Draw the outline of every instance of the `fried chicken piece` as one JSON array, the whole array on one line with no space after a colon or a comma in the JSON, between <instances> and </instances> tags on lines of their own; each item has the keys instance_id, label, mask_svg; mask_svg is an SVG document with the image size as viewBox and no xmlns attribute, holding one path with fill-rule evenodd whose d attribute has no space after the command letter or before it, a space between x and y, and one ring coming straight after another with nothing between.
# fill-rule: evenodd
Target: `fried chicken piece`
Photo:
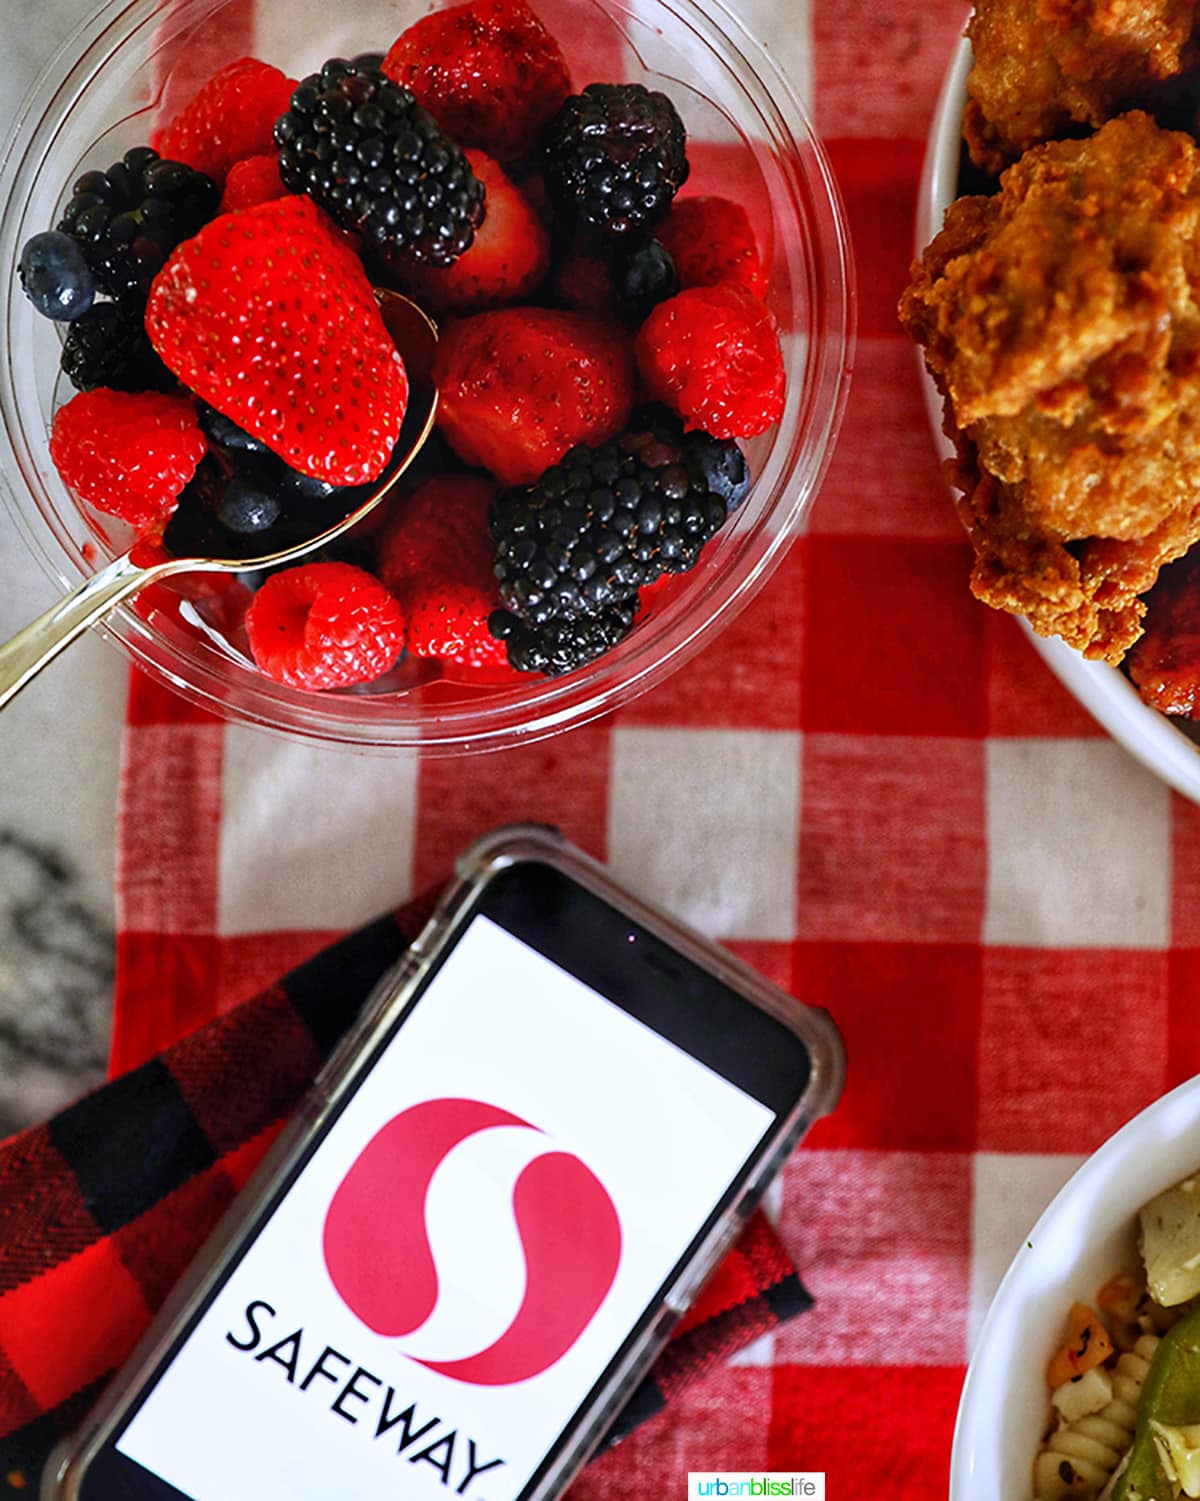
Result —
<instances>
[{"instance_id":1,"label":"fried chicken piece","mask_svg":"<svg viewBox=\"0 0 1200 1501\"><path fill-rule=\"evenodd\" d=\"M1129 108L1170 108L1184 99L1200 68L1200 0L977 0L967 31L975 60L969 79L964 134L974 162L997 173L1031 146L1098 125Z\"/></svg>"},{"instance_id":2,"label":"fried chicken piece","mask_svg":"<svg viewBox=\"0 0 1200 1501\"><path fill-rule=\"evenodd\" d=\"M1200 562L1194 553L1164 569L1147 599L1146 633L1136 642L1128 658L1129 675L1146 703L1166 714L1200 719Z\"/></svg>"},{"instance_id":3,"label":"fried chicken piece","mask_svg":"<svg viewBox=\"0 0 1200 1501\"><path fill-rule=\"evenodd\" d=\"M917 263L900 305L901 322L919 344L946 402L947 429L958 446L952 477L962 494L958 509L977 552L971 589L988 604L1026 616L1039 634L1057 634L1090 656L1116 663L1140 633L1144 594L1163 564L1182 555L1200 534L1200 153L1189 136L1162 130L1144 113L1133 112L1108 123L1090 139L1035 147L1003 175L998 196L960 199L948 209L944 228Z\"/></svg>"}]
</instances>

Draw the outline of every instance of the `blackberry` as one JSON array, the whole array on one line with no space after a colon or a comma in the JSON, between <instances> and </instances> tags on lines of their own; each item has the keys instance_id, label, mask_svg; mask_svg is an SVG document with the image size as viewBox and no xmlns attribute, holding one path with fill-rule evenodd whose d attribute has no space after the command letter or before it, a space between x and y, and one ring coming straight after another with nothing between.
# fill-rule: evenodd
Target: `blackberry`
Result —
<instances>
[{"instance_id":1,"label":"blackberry","mask_svg":"<svg viewBox=\"0 0 1200 1501\"><path fill-rule=\"evenodd\" d=\"M552 202L561 216L618 237L638 233L661 217L688 176L685 128L673 104L664 94L650 91L640 84L596 84L569 98L546 128L543 145L545 183Z\"/></svg>"},{"instance_id":2,"label":"blackberry","mask_svg":"<svg viewBox=\"0 0 1200 1501\"><path fill-rule=\"evenodd\" d=\"M177 244L195 235L216 213L222 192L210 178L181 163L163 160L149 146L132 149L106 171L89 171L78 179L57 228L80 246L100 290L132 306L143 307L151 282Z\"/></svg>"},{"instance_id":3,"label":"blackberry","mask_svg":"<svg viewBox=\"0 0 1200 1501\"><path fill-rule=\"evenodd\" d=\"M556 676L571 672L597 658L620 642L631 631L637 608L636 593L632 598L575 619L557 620L541 627L531 627L506 610L494 611L487 622L493 636L505 643L509 664L516 669Z\"/></svg>"},{"instance_id":4,"label":"blackberry","mask_svg":"<svg viewBox=\"0 0 1200 1501\"><path fill-rule=\"evenodd\" d=\"M74 240L58 231L46 231L33 236L23 247L19 258L18 273L23 290L40 313L56 321L71 321L84 315L94 302L95 280L80 247Z\"/></svg>"},{"instance_id":5,"label":"blackberry","mask_svg":"<svg viewBox=\"0 0 1200 1501\"><path fill-rule=\"evenodd\" d=\"M175 389L175 379L152 347L140 313L130 312L112 301L97 304L70 325L61 354L61 369L80 392L105 387L125 391L169 391Z\"/></svg>"},{"instance_id":6,"label":"blackberry","mask_svg":"<svg viewBox=\"0 0 1200 1501\"><path fill-rule=\"evenodd\" d=\"M362 234L367 246L390 272L414 261L447 266L468 249L484 213L484 189L460 148L443 134L432 115L416 103L412 93L384 76L376 54L349 61L335 58L301 82L292 95L291 107L274 126L281 178L290 191L306 193L343 227Z\"/></svg>"},{"instance_id":7,"label":"blackberry","mask_svg":"<svg viewBox=\"0 0 1200 1501\"><path fill-rule=\"evenodd\" d=\"M710 485L714 440L705 435L684 435L677 418L653 409L621 437L595 447L577 446L529 487L501 492L493 503L491 527L496 546L495 568L503 604L527 624L540 627L553 620L571 619L625 600L666 572L680 573L694 566L702 548L726 520L729 502ZM725 441L717 447L732 450L745 469L737 446Z\"/></svg>"}]
</instances>

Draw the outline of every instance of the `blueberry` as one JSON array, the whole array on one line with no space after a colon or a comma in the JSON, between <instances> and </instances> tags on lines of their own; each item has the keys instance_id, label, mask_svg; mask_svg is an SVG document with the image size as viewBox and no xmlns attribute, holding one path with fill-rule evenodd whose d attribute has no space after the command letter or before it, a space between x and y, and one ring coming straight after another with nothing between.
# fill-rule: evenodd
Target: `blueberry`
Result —
<instances>
[{"instance_id":1,"label":"blueberry","mask_svg":"<svg viewBox=\"0 0 1200 1501\"><path fill-rule=\"evenodd\" d=\"M750 487L750 474L745 458L736 444L730 440L719 440L701 432L694 432L686 439L688 465L692 473L703 482L710 492L724 502L731 513L744 499Z\"/></svg>"},{"instance_id":2,"label":"blueberry","mask_svg":"<svg viewBox=\"0 0 1200 1501\"><path fill-rule=\"evenodd\" d=\"M233 532L244 535L260 533L271 527L279 518L281 506L279 497L249 474L237 473L230 480L218 507L217 518L222 525Z\"/></svg>"},{"instance_id":3,"label":"blueberry","mask_svg":"<svg viewBox=\"0 0 1200 1501\"><path fill-rule=\"evenodd\" d=\"M202 429L211 441L219 447L231 451L256 455L269 453L267 446L245 431L230 419L212 407L202 405L199 412L199 420Z\"/></svg>"},{"instance_id":4,"label":"blueberry","mask_svg":"<svg viewBox=\"0 0 1200 1501\"><path fill-rule=\"evenodd\" d=\"M672 257L659 241L652 239L626 252L619 252L614 263L614 279L619 295L631 314L641 322L657 304L674 295L678 289L678 277Z\"/></svg>"},{"instance_id":5,"label":"blueberry","mask_svg":"<svg viewBox=\"0 0 1200 1501\"><path fill-rule=\"evenodd\" d=\"M57 321L70 321L83 315L92 305L95 293L94 277L78 244L66 234L56 231L47 231L33 236L22 249L19 264L19 275L23 289L40 313Z\"/></svg>"}]
</instances>

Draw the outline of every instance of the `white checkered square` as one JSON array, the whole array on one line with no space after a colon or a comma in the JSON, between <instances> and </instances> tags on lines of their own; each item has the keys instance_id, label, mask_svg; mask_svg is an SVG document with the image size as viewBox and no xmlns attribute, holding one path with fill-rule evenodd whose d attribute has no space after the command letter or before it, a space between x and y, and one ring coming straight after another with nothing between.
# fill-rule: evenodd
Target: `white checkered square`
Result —
<instances>
[{"instance_id":1,"label":"white checkered square","mask_svg":"<svg viewBox=\"0 0 1200 1501\"><path fill-rule=\"evenodd\" d=\"M416 757L368 756L268 738L234 726L226 732L219 870L218 928L224 935L270 930L352 928L411 896L417 769Z\"/></svg>"},{"instance_id":2,"label":"white checkered square","mask_svg":"<svg viewBox=\"0 0 1200 1501\"><path fill-rule=\"evenodd\" d=\"M800 792L800 737L792 732L646 729L618 729L613 733L609 817L609 860L617 876L703 931L726 939L790 940L795 934L797 828Z\"/></svg>"},{"instance_id":3,"label":"white checkered square","mask_svg":"<svg viewBox=\"0 0 1200 1501\"><path fill-rule=\"evenodd\" d=\"M969 1344L972 1349L989 1305L1006 1271L1034 1224L1065 1182L1085 1159L1081 1156L980 1153L974 1157L973 1172L972 1241L969 1322Z\"/></svg>"},{"instance_id":4,"label":"white checkered square","mask_svg":"<svg viewBox=\"0 0 1200 1501\"><path fill-rule=\"evenodd\" d=\"M1064 739L992 741L987 744L987 813L989 856L985 942L1017 946L1133 948L1164 945L1168 938L1170 894L1169 794L1167 788L1110 741Z\"/></svg>"}]
</instances>

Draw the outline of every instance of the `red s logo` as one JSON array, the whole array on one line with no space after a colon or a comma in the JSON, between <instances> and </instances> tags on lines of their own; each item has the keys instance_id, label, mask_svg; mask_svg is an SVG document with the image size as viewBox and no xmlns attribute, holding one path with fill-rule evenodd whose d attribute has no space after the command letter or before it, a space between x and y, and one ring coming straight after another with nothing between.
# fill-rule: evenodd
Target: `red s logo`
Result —
<instances>
[{"instance_id":1,"label":"red s logo","mask_svg":"<svg viewBox=\"0 0 1200 1501\"><path fill-rule=\"evenodd\" d=\"M435 1172L452 1149L471 1135L497 1126L537 1127L498 1107L467 1099L436 1099L408 1108L381 1128L360 1153L336 1191L326 1216L323 1235L324 1259L335 1288L353 1313L374 1332L391 1338L411 1334L426 1322L438 1301L438 1278L426 1226L426 1195ZM511 1204L525 1259L525 1292L514 1319L494 1342L474 1355L451 1361L420 1360L428 1368L473 1385L503 1385L525 1380L547 1369L572 1347L599 1308L614 1280L621 1252L621 1229L613 1202L595 1175L575 1155L550 1149L529 1162L516 1180Z\"/></svg>"}]
</instances>

